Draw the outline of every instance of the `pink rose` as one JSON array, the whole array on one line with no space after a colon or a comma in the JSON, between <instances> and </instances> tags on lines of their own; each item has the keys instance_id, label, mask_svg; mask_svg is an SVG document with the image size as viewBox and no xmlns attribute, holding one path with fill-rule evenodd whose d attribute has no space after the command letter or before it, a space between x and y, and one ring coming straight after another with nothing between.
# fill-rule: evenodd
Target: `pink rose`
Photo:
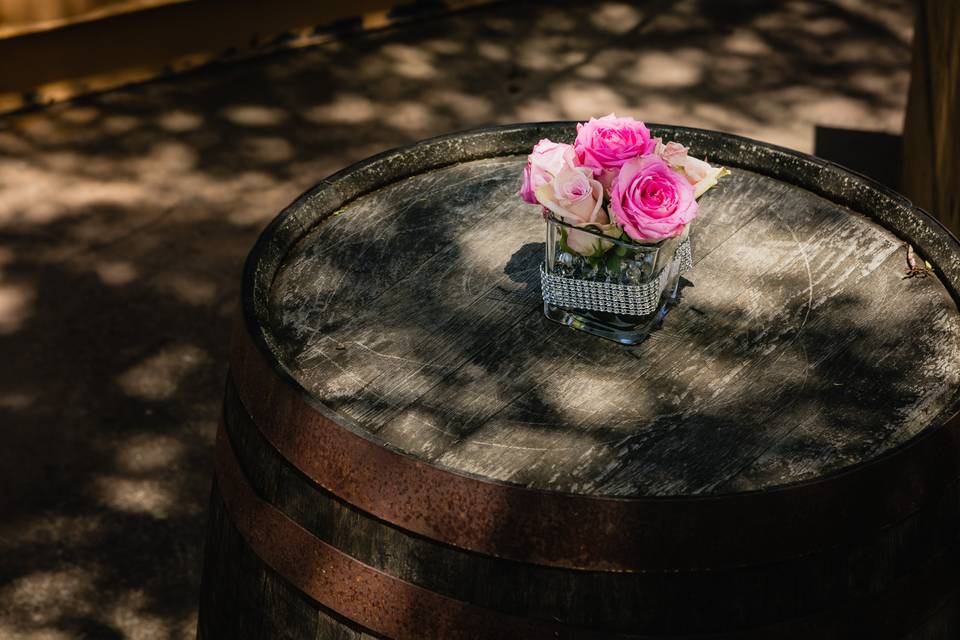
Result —
<instances>
[{"instance_id":1,"label":"pink rose","mask_svg":"<svg viewBox=\"0 0 960 640\"><path fill-rule=\"evenodd\" d=\"M655 153L663 158L667 163L676 168L682 167L687 158L688 150L684 145L672 141L665 144L658 138L656 141L656 146Z\"/></svg>"},{"instance_id":2,"label":"pink rose","mask_svg":"<svg viewBox=\"0 0 960 640\"><path fill-rule=\"evenodd\" d=\"M628 160L653 152L656 142L650 138L650 133L643 123L628 117L617 117L612 113L598 119L592 118L587 122L577 124L577 135L573 146L581 165L591 167L595 175L608 189L618 171Z\"/></svg>"},{"instance_id":3,"label":"pink rose","mask_svg":"<svg viewBox=\"0 0 960 640\"><path fill-rule=\"evenodd\" d=\"M601 233L615 237L619 236L620 232L610 221L607 213L603 208L603 187L598 181L594 180L590 169L581 167L565 166L553 179L550 183L541 185L536 191L536 199L553 213L556 217L569 225L583 227L589 225ZM574 251L583 255L591 255L605 250L610 246L589 233L570 229L567 233L567 245Z\"/></svg>"},{"instance_id":4,"label":"pink rose","mask_svg":"<svg viewBox=\"0 0 960 640\"><path fill-rule=\"evenodd\" d=\"M663 143L657 138L655 154L663 158L671 167L683 171L688 180L694 187L694 197L698 198L710 188L716 185L719 178L728 173L724 167L714 167L702 160L688 155L688 150L684 145L674 142Z\"/></svg>"},{"instance_id":5,"label":"pink rose","mask_svg":"<svg viewBox=\"0 0 960 640\"><path fill-rule=\"evenodd\" d=\"M572 146L568 144L555 143L547 139L542 139L536 144L528 158L527 164L523 172L523 182L519 194L524 201L531 204L540 204L535 195L537 189L544 184L549 184L558 173L566 166L573 166L576 162L576 155Z\"/></svg>"},{"instance_id":6,"label":"pink rose","mask_svg":"<svg viewBox=\"0 0 960 640\"><path fill-rule=\"evenodd\" d=\"M684 175L671 168L662 158L655 154L634 159L625 163L612 186L611 206L617 221L630 238L639 241L655 241L679 235L690 221L696 217L698 209L693 187Z\"/></svg>"}]
</instances>

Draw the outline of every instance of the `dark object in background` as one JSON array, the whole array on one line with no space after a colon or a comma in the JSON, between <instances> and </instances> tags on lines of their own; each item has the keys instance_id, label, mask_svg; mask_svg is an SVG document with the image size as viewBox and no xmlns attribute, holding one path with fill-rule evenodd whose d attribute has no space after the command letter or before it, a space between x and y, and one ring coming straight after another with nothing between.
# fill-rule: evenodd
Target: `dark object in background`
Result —
<instances>
[{"instance_id":1,"label":"dark object in background","mask_svg":"<svg viewBox=\"0 0 960 640\"><path fill-rule=\"evenodd\" d=\"M340 173L294 203L264 232L248 261L244 279L244 319L236 334L217 457L200 613L200 638L599 638L689 636L779 638L955 638L960 630L956 597L960 420L946 420L955 412L960 326L953 297L960 282L959 243L895 193L814 158L722 133L654 126L653 133L689 145L692 153L735 168L731 176L703 199L704 218L694 238L695 266L671 325L634 350L557 326L540 317L537 264L528 242L542 234L541 219L514 198L524 154L538 139L570 140L574 123L498 127L441 138L387 154ZM911 241L938 270L935 276L904 280L905 253L898 235Z\"/></svg>"},{"instance_id":2,"label":"dark object in background","mask_svg":"<svg viewBox=\"0 0 960 640\"><path fill-rule=\"evenodd\" d=\"M817 125L815 129L814 155L831 161L869 177L895 190L900 190L902 147L902 136L881 132L829 127Z\"/></svg>"}]
</instances>

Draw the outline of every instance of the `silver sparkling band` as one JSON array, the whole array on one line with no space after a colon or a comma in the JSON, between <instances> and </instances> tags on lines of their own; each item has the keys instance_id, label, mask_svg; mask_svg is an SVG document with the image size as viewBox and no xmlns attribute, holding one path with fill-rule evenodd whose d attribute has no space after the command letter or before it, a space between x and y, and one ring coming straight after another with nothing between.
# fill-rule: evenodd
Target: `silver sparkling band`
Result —
<instances>
[{"instance_id":1,"label":"silver sparkling band","mask_svg":"<svg viewBox=\"0 0 960 640\"><path fill-rule=\"evenodd\" d=\"M541 264L541 278L542 296L544 301L563 308L611 312L616 314L642 316L653 313L659 308L661 296L674 265L668 266L660 271L651 281L641 285L625 285L570 278L548 273ZM677 248L674 257L679 273L689 270L693 265L692 255L689 240L685 240Z\"/></svg>"},{"instance_id":2,"label":"silver sparkling band","mask_svg":"<svg viewBox=\"0 0 960 640\"><path fill-rule=\"evenodd\" d=\"M675 260L679 260L679 273L683 273L693 267L693 260L691 247L689 239L686 239L678 246L675 255Z\"/></svg>"}]
</instances>

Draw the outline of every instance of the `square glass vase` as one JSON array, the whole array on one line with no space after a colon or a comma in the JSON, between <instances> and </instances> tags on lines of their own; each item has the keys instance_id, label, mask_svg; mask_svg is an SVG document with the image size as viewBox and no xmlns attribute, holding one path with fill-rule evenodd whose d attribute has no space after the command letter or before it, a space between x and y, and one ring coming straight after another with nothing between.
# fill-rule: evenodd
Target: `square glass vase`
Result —
<instances>
[{"instance_id":1,"label":"square glass vase","mask_svg":"<svg viewBox=\"0 0 960 640\"><path fill-rule=\"evenodd\" d=\"M668 312L678 299L680 274L692 265L689 241L689 225L681 235L646 245L611 238L589 228L574 227L549 216L546 220L546 257L541 269L541 281L545 315L548 319L597 336L628 345L638 344L660 325ZM593 247L588 256L571 249L571 244L585 253L584 247Z\"/></svg>"}]
</instances>

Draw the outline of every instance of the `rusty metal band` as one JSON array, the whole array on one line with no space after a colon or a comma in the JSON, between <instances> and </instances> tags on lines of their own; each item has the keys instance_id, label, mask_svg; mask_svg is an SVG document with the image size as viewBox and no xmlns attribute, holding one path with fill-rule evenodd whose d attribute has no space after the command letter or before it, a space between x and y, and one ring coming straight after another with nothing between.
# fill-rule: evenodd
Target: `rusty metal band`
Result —
<instances>
[{"instance_id":1,"label":"rusty metal band","mask_svg":"<svg viewBox=\"0 0 960 640\"><path fill-rule=\"evenodd\" d=\"M433 638L475 640L507 638L601 640L652 640L654 636L568 628L550 621L525 619L497 612L426 590L366 565L314 536L258 495L247 480L237 460L222 420L215 444L215 485L230 521L256 556L285 580L312 600L370 631L397 640ZM773 637L790 640L818 637L878 636L905 625L894 637L912 628L912 621L903 619L904 612L913 612L911 620L923 618L955 602L958 593L954 568L958 560L956 544L876 598L852 602L840 608L757 628L697 636L719 640L763 640ZM207 637L207 617L212 613L201 606L198 638ZM209 637L219 637L215 627Z\"/></svg>"},{"instance_id":2,"label":"rusty metal band","mask_svg":"<svg viewBox=\"0 0 960 640\"><path fill-rule=\"evenodd\" d=\"M904 519L935 499L960 476L960 420L956 417L880 457L818 479L768 490L701 497L610 498L528 489L439 468L392 449L359 430L313 399L253 340L241 320L234 335L231 373L242 403L263 435L290 463L320 487L381 520L436 541L489 556L556 567L605 571L660 571L713 570L782 561L874 535L877 530Z\"/></svg>"},{"instance_id":3,"label":"rusty metal band","mask_svg":"<svg viewBox=\"0 0 960 640\"><path fill-rule=\"evenodd\" d=\"M372 631L397 640L431 638L469 639L519 637L535 639L569 637L573 631L553 623L525 619L482 608L427 590L384 573L357 560L317 538L257 495L241 471L221 420L217 435L215 460L217 485L231 521L254 553L289 583L320 604ZM583 632L578 630L575 636L583 638Z\"/></svg>"}]
</instances>

